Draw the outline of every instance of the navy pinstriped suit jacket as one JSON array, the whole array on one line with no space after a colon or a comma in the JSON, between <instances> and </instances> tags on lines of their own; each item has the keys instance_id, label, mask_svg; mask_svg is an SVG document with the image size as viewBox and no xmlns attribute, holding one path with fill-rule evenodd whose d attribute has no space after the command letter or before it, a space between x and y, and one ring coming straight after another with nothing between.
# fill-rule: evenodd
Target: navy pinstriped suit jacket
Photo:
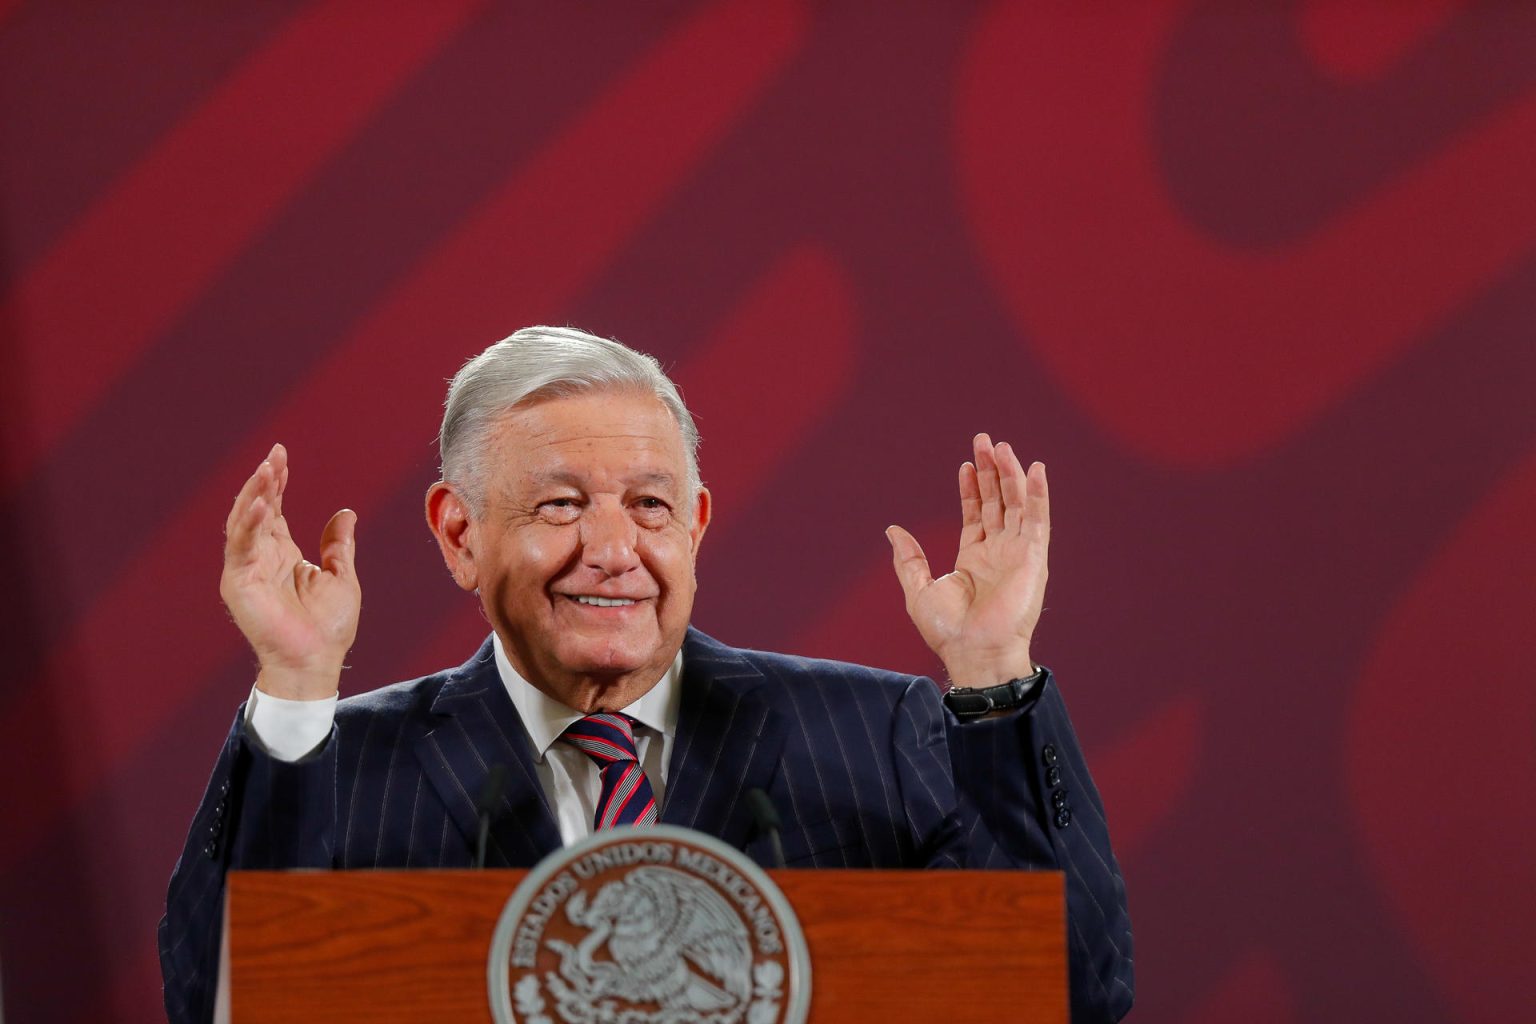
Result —
<instances>
[{"instance_id":1,"label":"navy pinstriped suit jacket","mask_svg":"<svg viewBox=\"0 0 1536 1024\"><path fill-rule=\"evenodd\" d=\"M1117 1020L1132 1001L1131 936L1122 883L1100 803L1054 681L1047 679L1031 709L961 726L943 708L933 681L858 666L734 649L691 629L685 642L680 718L659 820L712 834L767 864L767 848L740 797L754 786L766 790L784 820L783 848L790 867L1029 867L1062 869L1067 877L1071 995L1074 1021ZM487 859L491 866L529 867L560 846L560 836L535 773L529 741L503 685L488 642L461 667L343 700L338 707L333 736L315 757L294 765L272 760L244 740L240 715L225 744L172 880L159 940L168 1016L174 1022L205 1022L211 1015L226 868L466 867L471 863L477 826L475 802L491 764L506 764L509 781L492 824ZM940 979L963 1001L968 979ZM1070 809L1062 819L1052 797Z\"/></svg>"}]
</instances>

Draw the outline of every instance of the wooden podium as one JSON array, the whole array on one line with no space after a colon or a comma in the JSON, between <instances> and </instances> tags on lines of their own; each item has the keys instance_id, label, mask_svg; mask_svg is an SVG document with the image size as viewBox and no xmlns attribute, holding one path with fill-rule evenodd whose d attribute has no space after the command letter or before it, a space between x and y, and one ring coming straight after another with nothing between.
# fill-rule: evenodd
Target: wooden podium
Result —
<instances>
[{"instance_id":1,"label":"wooden podium","mask_svg":"<svg viewBox=\"0 0 1536 1024\"><path fill-rule=\"evenodd\" d=\"M492 935L506 900L528 872L517 870L231 872L226 911L232 1020L237 1024L330 1021L411 1022L491 1022L486 968ZM779 870L767 872L795 909L810 951L812 996L809 1020L818 1024L1023 1021L1062 1024L1068 1019L1064 893L1061 873L1008 871Z\"/></svg>"}]
</instances>

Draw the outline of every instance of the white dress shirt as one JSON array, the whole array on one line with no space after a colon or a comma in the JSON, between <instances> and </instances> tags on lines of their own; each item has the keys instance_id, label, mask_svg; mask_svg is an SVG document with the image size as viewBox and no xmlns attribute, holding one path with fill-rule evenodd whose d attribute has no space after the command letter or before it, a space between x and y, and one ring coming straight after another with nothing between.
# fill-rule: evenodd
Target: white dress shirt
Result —
<instances>
[{"instance_id":1,"label":"white dress shirt","mask_svg":"<svg viewBox=\"0 0 1536 1024\"><path fill-rule=\"evenodd\" d=\"M600 771L590 758L570 744L558 742L563 730L584 715L555 700L521 677L506 655L499 637L492 636L497 671L524 725L534 757L535 768L565 845L591 834L601 787ZM253 686L245 715L246 737L277 759L294 763L314 753L327 741L333 723L338 696L306 701L284 699L263 693ZM634 730L638 756L660 806L667 781L667 770L675 740L681 697L680 684L682 657L680 650L660 681L622 712L638 722Z\"/></svg>"},{"instance_id":2,"label":"white dress shirt","mask_svg":"<svg viewBox=\"0 0 1536 1024\"><path fill-rule=\"evenodd\" d=\"M520 677L506 656L498 636L493 639L498 670L529 736L539 778L558 823L563 842L568 845L591 834L601 788L600 771L592 759L571 744L557 741L565 729L584 715L555 700ZM659 682L622 712L637 721L634 731L640 763L651 785L659 808L664 794L679 714L682 656L680 650Z\"/></svg>"}]
</instances>

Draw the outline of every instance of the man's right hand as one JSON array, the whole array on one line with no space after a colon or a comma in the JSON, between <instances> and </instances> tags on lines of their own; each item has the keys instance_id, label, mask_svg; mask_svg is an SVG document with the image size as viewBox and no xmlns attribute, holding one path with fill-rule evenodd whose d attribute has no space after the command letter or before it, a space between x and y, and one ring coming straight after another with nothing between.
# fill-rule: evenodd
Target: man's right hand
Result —
<instances>
[{"instance_id":1,"label":"man's right hand","mask_svg":"<svg viewBox=\"0 0 1536 1024\"><path fill-rule=\"evenodd\" d=\"M345 508L332 516L321 534L318 565L305 560L291 537L281 509L289 474L286 449L277 443L239 492L228 518L220 595L259 659L257 688L280 699L317 700L337 693L341 671L357 630L362 594L355 570L355 513Z\"/></svg>"}]
</instances>

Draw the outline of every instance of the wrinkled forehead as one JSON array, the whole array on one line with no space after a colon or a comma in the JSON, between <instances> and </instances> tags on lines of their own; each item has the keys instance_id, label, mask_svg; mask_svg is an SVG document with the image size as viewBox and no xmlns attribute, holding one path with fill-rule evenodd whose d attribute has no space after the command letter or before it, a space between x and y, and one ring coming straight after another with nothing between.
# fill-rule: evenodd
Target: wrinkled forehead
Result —
<instances>
[{"instance_id":1,"label":"wrinkled forehead","mask_svg":"<svg viewBox=\"0 0 1536 1024\"><path fill-rule=\"evenodd\" d=\"M688 476L682 431L666 405L649 392L607 390L525 401L501 414L491 431L493 474L503 480L535 478L574 482L594 475L676 482L681 488Z\"/></svg>"}]
</instances>

